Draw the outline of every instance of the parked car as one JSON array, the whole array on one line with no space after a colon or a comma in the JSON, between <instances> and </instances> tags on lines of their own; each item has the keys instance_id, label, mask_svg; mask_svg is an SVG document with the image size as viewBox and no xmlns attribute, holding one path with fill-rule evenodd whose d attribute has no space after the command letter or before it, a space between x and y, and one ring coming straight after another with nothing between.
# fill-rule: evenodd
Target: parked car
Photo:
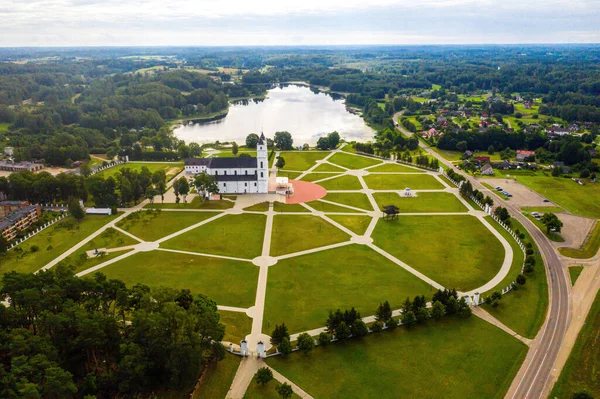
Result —
<instances>
[{"instance_id":1,"label":"parked car","mask_svg":"<svg viewBox=\"0 0 600 399\"><path fill-rule=\"evenodd\" d=\"M550 202L551 201L547 199L543 199L543 202L548 203L546 202Z\"/></svg>"},{"instance_id":2,"label":"parked car","mask_svg":"<svg viewBox=\"0 0 600 399\"><path fill-rule=\"evenodd\" d=\"M502 191L504 190L500 187L496 187L496 190L498 191Z\"/></svg>"}]
</instances>

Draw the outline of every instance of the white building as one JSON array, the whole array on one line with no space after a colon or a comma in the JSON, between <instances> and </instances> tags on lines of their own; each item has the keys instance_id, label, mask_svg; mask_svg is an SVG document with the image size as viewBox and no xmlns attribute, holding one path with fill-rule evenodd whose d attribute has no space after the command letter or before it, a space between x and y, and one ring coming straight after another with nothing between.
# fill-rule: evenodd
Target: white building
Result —
<instances>
[{"instance_id":1,"label":"white building","mask_svg":"<svg viewBox=\"0 0 600 399\"><path fill-rule=\"evenodd\" d=\"M242 156L238 157L222 158L189 158L184 160L185 170L187 174L196 174L204 172L215 177L219 188L220 193L234 193L238 194L247 193L268 193L268 180L269 176L268 163L268 154L266 140L262 133L257 145L257 157L246 157Z\"/></svg>"}]
</instances>

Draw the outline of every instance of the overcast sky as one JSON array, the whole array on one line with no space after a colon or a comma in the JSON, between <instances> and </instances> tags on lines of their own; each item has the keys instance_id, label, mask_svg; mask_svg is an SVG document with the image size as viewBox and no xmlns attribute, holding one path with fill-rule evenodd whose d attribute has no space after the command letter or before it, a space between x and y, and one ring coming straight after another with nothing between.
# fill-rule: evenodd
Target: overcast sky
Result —
<instances>
[{"instance_id":1,"label":"overcast sky","mask_svg":"<svg viewBox=\"0 0 600 399\"><path fill-rule=\"evenodd\" d=\"M509 43L600 43L600 0L308 0L61 0L0 0L0 47L28 46L187 45L280 45L385 44Z\"/></svg>"}]
</instances>

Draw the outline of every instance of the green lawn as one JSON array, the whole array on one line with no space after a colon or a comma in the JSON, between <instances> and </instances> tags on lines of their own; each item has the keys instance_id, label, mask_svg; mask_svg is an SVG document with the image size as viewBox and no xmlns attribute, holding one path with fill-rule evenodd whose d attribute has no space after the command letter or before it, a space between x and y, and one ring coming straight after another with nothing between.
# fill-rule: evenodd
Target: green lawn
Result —
<instances>
[{"instance_id":1,"label":"green lawn","mask_svg":"<svg viewBox=\"0 0 600 399\"><path fill-rule=\"evenodd\" d=\"M558 205L577 215L594 218L600 218L600 201L596 200L600 197L600 184L588 183L582 186L567 178L555 177L539 175L533 176L516 176L518 181L534 190Z\"/></svg>"},{"instance_id":2,"label":"green lawn","mask_svg":"<svg viewBox=\"0 0 600 399\"><path fill-rule=\"evenodd\" d=\"M366 231L371 221L371 217L367 216L340 215L339 215L328 215L329 218L333 220L357 234L362 236Z\"/></svg>"},{"instance_id":3,"label":"green lawn","mask_svg":"<svg viewBox=\"0 0 600 399\"><path fill-rule=\"evenodd\" d=\"M223 339L224 341L228 341L239 345L241 340L243 340L251 331L252 323L252 319L244 313L219 310L218 312L220 316L220 322L226 326L225 335Z\"/></svg>"},{"instance_id":4,"label":"green lawn","mask_svg":"<svg viewBox=\"0 0 600 399\"><path fill-rule=\"evenodd\" d=\"M0 132L4 132L9 130L8 129L10 125L10 123L0 123Z\"/></svg>"},{"instance_id":5,"label":"green lawn","mask_svg":"<svg viewBox=\"0 0 600 399\"><path fill-rule=\"evenodd\" d=\"M318 183L319 185L328 190L359 190L363 188L360 182L357 177L346 175L342 176Z\"/></svg>"},{"instance_id":6,"label":"green lawn","mask_svg":"<svg viewBox=\"0 0 600 399\"><path fill-rule=\"evenodd\" d=\"M243 398L244 399L279 399L281 398L275 389L281 384L276 380L274 379L269 382L263 386L259 384L254 380L251 382ZM297 399L300 397L294 393L293 393L291 397L293 399Z\"/></svg>"},{"instance_id":7,"label":"green lawn","mask_svg":"<svg viewBox=\"0 0 600 399\"><path fill-rule=\"evenodd\" d=\"M307 213L309 212L306 208L299 204L285 204L281 202L275 200L274 205L274 211L277 212L284 212L282 213L291 212L302 212Z\"/></svg>"},{"instance_id":8,"label":"green lawn","mask_svg":"<svg viewBox=\"0 0 600 399\"><path fill-rule=\"evenodd\" d=\"M308 173L300 180L304 181L313 182L315 181L333 177L336 176L341 176L334 173L328 173L318 172L316 173ZM316 183L319 184L321 183Z\"/></svg>"},{"instance_id":9,"label":"green lawn","mask_svg":"<svg viewBox=\"0 0 600 399\"><path fill-rule=\"evenodd\" d=\"M350 238L347 234L319 217L308 215L275 215L274 218L270 252L272 257L301 251L313 248L325 246L349 240Z\"/></svg>"},{"instance_id":10,"label":"green lawn","mask_svg":"<svg viewBox=\"0 0 600 399\"><path fill-rule=\"evenodd\" d=\"M393 309L399 308L407 296L424 295L430 298L434 291L424 282L366 246L354 244L338 248L283 260L270 268L268 277L263 332L270 334L275 324L285 323L292 333L303 331L324 326L329 310L356 308L364 316L373 315L379 303L388 300Z\"/></svg>"},{"instance_id":11,"label":"green lawn","mask_svg":"<svg viewBox=\"0 0 600 399\"><path fill-rule=\"evenodd\" d=\"M165 171L168 180L175 176L183 170L183 163L181 162L176 163L142 162L131 162L125 164L114 167L98 173L97 175L101 176L106 178L112 176L114 177L117 172L124 168L128 168L134 171L141 171L142 167L147 167L152 174L156 171L161 170Z\"/></svg>"},{"instance_id":12,"label":"green lawn","mask_svg":"<svg viewBox=\"0 0 600 399\"><path fill-rule=\"evenodd\" d=\"M66 258L63 262L75 267L74 273L82 271L107 261L123 254L129 250L114 252L108 252L102 255L87 257L86 251L104 248L108 249L134 245L139 242L113 228L109 228L78 250L72 255Z\"/></svg>"},{"instance_id":13,"label":"green lawn","mask_svg":"<svg viewBox=\"0 0 600 399\"><path fill-rule=\"evenodd\" d=\"M316 200L317 201L312 201L305 204L311 207L318 211L330 213L332 212L341 213L355 213L360 211L355 210L336 205Z\"/></svg>"},{"instance_id":14,"label":"green lawn","mask_svg":"<svg viewBox=\"0 0 600 399\"><path fill-rule=\"evenodd\" d=\"M572 350L569 358L558 379L550 396L552 398L571 398L574 393L585 389L591 396L596 398L600 397L600 293L598 293ZM292 376L286 375L289 379Z\"/></svg>"},{"instance_id":15,"label":"green lawn","mask_svg":"<svg viewBox=\"0 0 600 399\"><path fill-rule=\"evenodd\" d=\"M344 172L345 170L341 168L328 163L323 163L317 167L312 171L317 172Z\"/></svg>"},{"instance_id":16,"label":"green lawn","mask_svg":"<svg viewBox=\"0 0 600 399\"><path fill-rule=\"evenodd\" d=\"M64 219L39 233L33 237L18 246L24 250L19 254L14 248L0 257L0 275L12 270L24 273L28 273L37 271L51 261L106 224L115 219L119 215L105 216L90 216L88 215L79 223L70 217ZM32 247L40 248L35 252L30 251Z\"/></svg>"},{"instance_id":17,"label":"green lawn","mask_svg":"<svg viewBox=\"0 0 600 399\"><path fill-rule=\"evenodd\" d=\"M600 247L600 222L597 221L593 230L589 233L581 247L577 249L562 247L564 248L559 248L559 252L563 255L571 258L584 259L590 258L594 256L598 251Z\"/></svg>"},{"instance_id":18,"label":"green lawn","mask_svg":"<svg viewBox=\"0 0 600 399\"><path fill-rule=\"evenodd\" d=\"M345 153L337 153L328 159L328 161L334 164L350 169L360 169L381 163L381 161L374 158L371 158L364 156L353 155Z\"/></svg>"},{"instance_id":19,"label":"green lawn","mask_svg":"<svg viewBox=\"0 0 600 399\"><path fill-rule=\"evenodd\" d=\"M387 163L368 169L369 173L385 172L397 172L418 173L423 173L424 171L420 169L410 167L402 164L394 163Z\"/></svg>"},{"instance_id":20,"label":"green lawn","mask_svg":"<svg viewBox=\"0 0 600 399\"><path fill-rule=\"evenodd\" d=\"M147 205L143 208L164 209L210 209L219 210L228 209L232 208L235 204L234 202L226 200L211 200L202 202L199 197L194 197L192 201L187 203L166 203L156 202Z\"/></svg>"},{"instance_id":21,"label":"green lawn","mask_svg":"<svg viewBox=\"0 0 600 399\"><path fill-rule=\"evenodd\" d=\"M393 221L379 220L373 235L375 244L448 289L455 288L460 291L468 291L484 284L497 274L502 264L505 252L500 242L476 217L467 215L463 216L405 216Z\"/></svg>"},{"instance_id":22,"label":"green lawn","mask_svg":"<svg viewBox=\"0 0 600 399\"><path fill-rule=\"evenodd\" d=\"M432 176L424 174L399 174L395 175L387 174L370 174L364 177L365 182L370 189L379 190L403 190L408 187L414 190L437 189L441 190L445 188L442 183L441 183Z\"/></svg>"},{"instance_id":23,"label":"green lawn","mask_svg":"<svg viewBox=\"0 0 600 399\"><path fill-rule=\"evenodd\" d=\"M373 209L368 197L366 194L355 192L357 193L330 193L326 195L323 199L341 204L352 206L358 208L367 210L372 211Z\"/></svg>"},{"instance_id":24,"label":"green lawn","mask_svg":"<svg viewBox=\"0 0 600 399\"><path fill-rule=\"evenodd\" d=\"M384 193L374 193L373 195L380 210L383 206L390 205L396 205L401 213L432 212L467 212L467 208L454 194L443 192L421 192L415 197L406 197L398 195L397 193L386 192Z\"/></svg>"},{"instance_id":25,"label":"green lawn","mask_svg":"<svg viewBox=\"0 0 600 399\"><path fill-rule=\"evenodd\" d=\"M189 255L157 250L137 253L99 270L111 278L120 279L130 286L140 283L153 287L160 286L165 286L177 289L190 289L193 294L204 294L222 305L242 307L249 307L253 305L255 300L256 286L259 268L251 263L210 257Z\"/></svg>"},{"instance_id":26,"label":"green lawn","mask_svg":"<svg viewBox=\"0 0 600 399\"><path fill-rule=\"evenodd\" d=\"M583 266L569 266L569 268L568 269L572 285L576 285L575 284L577 280L584 268Z\"/></svg>"},{"instance_id":27,"label":"green lawn","mask_svg":"<svg viewBox=\"0 0 600 399\"><path fill-rule=\"evenodd\" d=\"M191 399L220 398L225 398L228 392L242 358L238 356L226 353L224 359L215 365L210 366L206 370L199 388Z\"/></svg>"},{"instance_id":28,"label":"green lawn","mask_svg":"<svg viewBox=\"0 0 600 399\"><path fill-rule=\"evenodd\" d=\"M154 241L219 214L215 212L175 212L163 211L159 210L142 211L133 213L118 223L117 226L139 238L145 241Z\"/></svg>"},{"instance_id":29,"label":"green lawn","mask_svg":"<svg viewBox=\"0 0 600 399\"><path fill-rule=\"evenodd\" d=\"M304 171L310 168L315 165L316 161L321 160L330 153L327 151L297 151L293 152L281 152L280 155L285 159L285 164L283 169L287 170Z\"/></svg>"},{"instance_id":30,"label":"green lawn","mask_svg":"<svg viewBox=\"0 0 600 399\"><path fill-rule=\"evenodd\" d=\"M278 170L277 173L277 177L286 177L291 180L298 179L296 178L302 174L302 172L288 172L284 170Z\"/></svg>"},{"instance_id":31,"label":"green lawn","mask_svg":"<svg viewBox=\"0 0 600 399\"><path fill-rule=\"evenodd\" d=\"M204 225L162 243L161 246L165 248L245 258L250 259L261 255L266 221L266 216L261 214L241 214L239 215L226 215L214 221Z\"/></svg>"},{"instance_id":32,"label":"green lawn","mask_svg":"<svg viewBox=\"0 0 600 399\"><path fill-rule=\"evenodd\" d=\"M532 242L536 261L533 273L526 275L527 281L525 285L518 290L503 296L499 306L495 308L487 305L483 305L488 312L515 331L526 338L534 338L544 321L548 305L548 290L544 265L542 257L538 253L538 248L525 228L513 218L511 222L515 230L519 230L525 234L524 242ZM516 262L522 261L523 257L522 252L513 239L500 227L489 218L487 219L499 231L504 231L503 235L511 245L517 257ZM495 290L500 290L510 284L520 272L522 264L514 263L510 273Z\"/></svg>"},{"instance_id":33,"label":"green lawn","mask_svg":"<svg viewBox=\"0 0 600 399\"><path fill-rule=\"evenodd\" d=\"M436 322L432 321L412 329L399 328L392 332L373 334L361 339L332 344L326 347L317 347L310 354L294 353L287 359L278 356L267 359L269 364L316 398L342 399L358 397L387 399L404 398L436 399L441 398L452 399L479 398L502 399L527 352L527 347L501 330L478 318L460 319L448 317Z\"/></svg>"},{"instance_id":34,"label":"green lawn","mask_svg":"<svg viewBox=\"0 0 600 399\"><path fill-rule=\"evenodd\" d=\"M269 210L269 202L267 201L265 201L245 208L242 210L247 211L265 212Z\"/></svg>"}]
</instances>

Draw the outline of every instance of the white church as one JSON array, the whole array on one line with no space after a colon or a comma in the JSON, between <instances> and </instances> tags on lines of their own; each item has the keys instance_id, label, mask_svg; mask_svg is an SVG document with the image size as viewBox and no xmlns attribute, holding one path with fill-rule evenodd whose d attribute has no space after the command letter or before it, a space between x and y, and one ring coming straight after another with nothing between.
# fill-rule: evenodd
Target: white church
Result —
<instances>
[{"instance_id":1,"label":"white church","mask_svg":"<svg viewBox=\"0 0 600 399\"><path fill-rule=\"evenodd\" d=\"M219 188L219 192L224 194L263 193L268 193L268 183L269 175L267 143L264 134L261 134L257 146L257 157L200 158L187 158L184 162L186 174L196 174L204 172L215 177Z\"/></svg>"}]
</instances>

